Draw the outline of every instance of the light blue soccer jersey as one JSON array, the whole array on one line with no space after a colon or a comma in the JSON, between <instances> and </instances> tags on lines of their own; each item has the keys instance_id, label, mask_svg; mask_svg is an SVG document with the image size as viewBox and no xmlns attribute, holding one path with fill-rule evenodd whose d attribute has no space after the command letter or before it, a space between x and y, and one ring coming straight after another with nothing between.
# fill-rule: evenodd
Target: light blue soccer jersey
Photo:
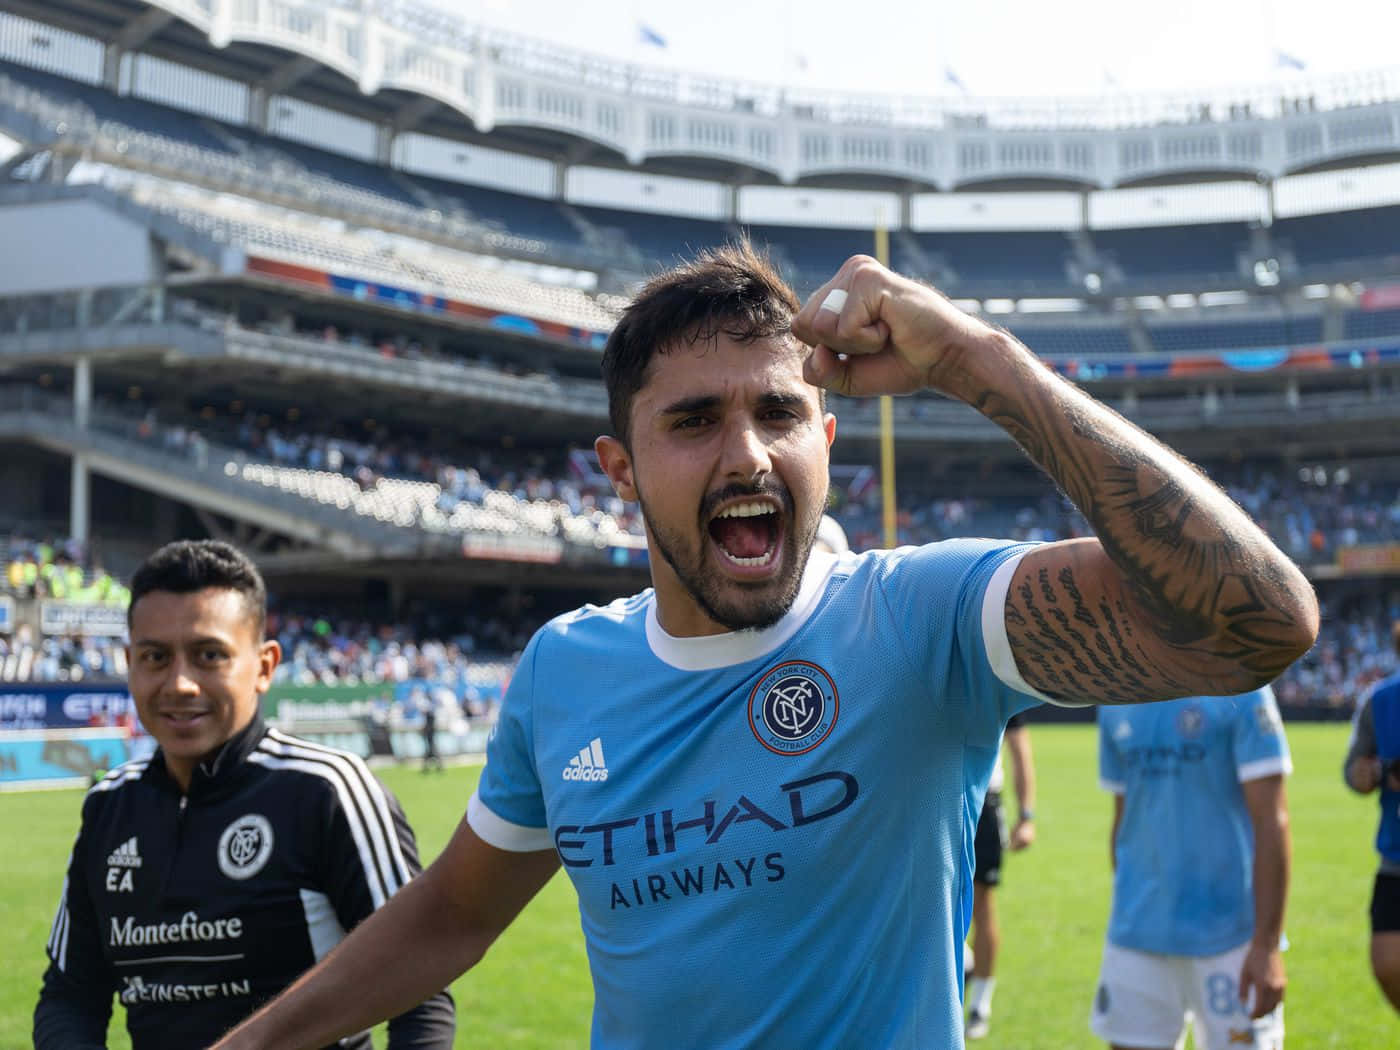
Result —
<instances>
[{"instance_id":1,"label":"light blue soccer jersey","mask_svg":"<svg viewBox=\"0 0 1400 1050\"><path fill-rule=\"evenodd\" d=\"M1016 670L1005 634L1004 604L1009 578L1025 548L980 539L859 555L813 555L793 609L773 628L700 638L672 638L658 626L652 592L555 619L532 638L512 681L468 817L478 836L505 850L556 848L577 891L595 990L594 1047L912 1048L962 1046L961 951L970 916L974 830L1007 717L1037 702Z\"/></svg>"},{"instance_id":2,"label":"light blue soccer jersey","mask_svg":"<svg viewBox=\"0 0 1400 1050\"><path fill-rule=\"evenodd\" d=\"M1125 948L1168 955L1209 956L1235 948L1252 937L1254 921L1252 885L1253 830L1241 783L1293 770L1284 731L1271 688L1231 697L1203 697L1137 705L1101 707L1098 714L1101 786L1124 797L1124 810L1115 846L1116 868L1108 941Z\"/></svg>"}]
</instances>

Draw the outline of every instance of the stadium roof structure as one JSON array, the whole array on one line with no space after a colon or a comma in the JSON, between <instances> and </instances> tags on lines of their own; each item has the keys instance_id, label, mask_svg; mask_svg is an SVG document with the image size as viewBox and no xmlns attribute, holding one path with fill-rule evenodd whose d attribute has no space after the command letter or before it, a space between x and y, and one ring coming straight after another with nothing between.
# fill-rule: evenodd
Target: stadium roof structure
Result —
<instances>
[{"instance_id":1,"label":"stadium roof structure","mask_svg":"<svg viewBox=\"0 0 1400 1050\"><path fill-rule=\"evenodd\" d=\"M387 161L395 137L408 131L485 144L570 165L616 166L731 182L923 189L1058 187L1084 189L1242 176L1265 179L1347 163L1400 156L1400 69L1243 87L1218 93L1114 95L1071 99L1001 99L876 97L803 90L659 70L502 33L412 0L325 0L294 4L274 0L11 0L9 11L104 43L104 80L115 87L124 54L139 52L193 67L250 87L248 124L265 128L268 103L281 94L371 121L381 128L381 159Z\"/></svg>"}]
</instances>

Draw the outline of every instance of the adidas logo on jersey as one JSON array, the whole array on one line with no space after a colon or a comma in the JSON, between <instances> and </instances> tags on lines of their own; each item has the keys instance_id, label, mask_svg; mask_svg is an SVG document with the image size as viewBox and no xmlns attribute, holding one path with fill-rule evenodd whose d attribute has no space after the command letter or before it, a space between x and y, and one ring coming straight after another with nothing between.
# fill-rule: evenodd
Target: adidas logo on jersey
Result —
<instances>
[{"instance_id":1,"label":"adidas logo on jersey","mask_svg":"<svg viewBox=\"0 0 1400 1050\"><path fill-rule=\"evenodd\" d=\"M142 863L138 848L137 837L133 836L118 846L109 856L106 864L111 867L118 867L139 868Z\"/></svg>"},{"instance_id":2,"label":"adidas logo on jersey","mask_svg":"<svg viewBox=\"0 0 1400 1050\"><path fill-rule=\"evenodd\" d=\"M563 780L595 782L607 781L608 775L600 738L595 738L575 756L570 759L562 774Z\"/></svg>"}]
</instances>

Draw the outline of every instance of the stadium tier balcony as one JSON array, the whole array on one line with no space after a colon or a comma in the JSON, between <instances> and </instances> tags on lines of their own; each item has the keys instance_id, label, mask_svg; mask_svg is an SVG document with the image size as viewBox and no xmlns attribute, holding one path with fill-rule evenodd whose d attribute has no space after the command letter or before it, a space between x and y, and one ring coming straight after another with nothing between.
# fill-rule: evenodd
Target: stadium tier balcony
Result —
<instances>
[{"instance_id":1,"label":"stadium tier balcony","mask_svg":"<svg viewBox=\"0 0 1400 1050\"><path fill-rule=\"evenodd\" d=\"M1349 340L1373 340L1400 336L1400 309L1384 309L1371 311L1349 311L1344 317L1344 337Z\"/></svg>"},{"instance_id":2,"label":"stadium tier balcony","mask_svg":"<svg viewBox=\"0 0 1400 1050\"><path fill-rule=\"evenodd\" d=\"M821 285L853 254L871 254L875 248L870 229L822 229L794 226L751 224L746 227L756 245L769 247L775 258L789 274L790 278L800 291L809 291Z\"/></svg>"},{"instance_id":3,"label":"stadium tier balcony","mask_svg":"<svg viewBox=\"0 0 1400 1050\"><path fill-rule=\"evenodd\" d=\"M56 104L85 111L96 124L109 123L154 137L182 143L197 149L219 153L231 153L225 142L207 130L207 122L193 115L126 96L119 96L101 88L13 63L0 61L0 75L8 81ZM0 97L10 99L15 89L7 84Z\"/></svg>"},{"instance_id":4,"label":"stadium tier balcony","mask_svg":"<svg viewBox=\"0 0 1400 1050\"><path fill-rule=\"evenodd\" d=\"M112 183L145 208L172 217L194 230L243 249L247 253L326 270L340 276L388 283L464 300L476 305L594 330L610 330L617 314L580 289L543 283L496 268L496 261L413 239L348 228L342 223L246 201L231 201L161 181L117 176Z\"/></svg>"},{"instance_id":5,"label":"stadium tier balcony","mask_svg":"<svg viewBox=\"0 0 1400 1050\"><path fill-rule=\"evenodd\" d=\"M582 250L585 246L582 233L569 221L557 205L551 201L481 186L475 186L414 174L406 177L411 183L424 189L447 207L457 207L495 231L525 240L532 240L563 249Z\"/></svg>"},{"instance_id":6,"label":"stadium tier balcony","mask_svg":"<svg viewBox=\"0 0 1400 1050\"><path fill-rule=\"evenodd\" d=\"M1400 253L1400 206L1359 209L1277 219L1273 224L1272 235L1276 242L1291 248L1299 266L1305 268L1334 266L1397 257Z\"/></svg>"},{"instance_id":7,"label":"stadium tier balcony","mask_svg":"<svg viewBox=\"0 0 1400 1050\"><path fill-rule=\"evenodd\" d=\"M919 246L928 257L943 264L955 280L953 287L958 290L979 285L994 288L1039 283L1058 286L1069 284L1068 267L1072 247L1065 233L1028 231L1024 232L922 232L914 235Z\"/></svg>"},{"instance_id":8,"label":"stadium tier balcony","mask_svg":"<svg viewBox=\"0 0 1400 1050\"><path fill-rule=\"evenodd\" d=\"M1270 319L1246 319L1226 321L1197 320L1175 323L1149 323L1146 328L1151 341L1158 350L1168 353L1201 350L1225 350L1239 348L1273 348L1311 346L1322 343L1322 320L1319 315Z\"/></svg>"},{"instance_id":9,"label":"stadium tier balcony","mask_svg":"<svg viewBox=\"0 0 1400 1050\"><path fill-rule=\"evenodd\" d=\"M1249 246L1249 228L1244 222L1129 229L1095 230L1090 233L1095 247L1120 269L1125 280L1176 278L1204 275L1225 275L1238 279L1239 271L1238 254Z\"/></svg>"},{"instance_id":10,"label":"stadium tier balcony","mask_svg":"<svg viewBox=\"0 0 1400 1050\"><path fill-rule=\"evenodd\" d=\"M693 257L699 250L719 245L733 239L737 229L720 221L654 213L629 212L624 210L591 206L573 205L574 209L595 226L605 229L616 229L654 266L668 266Z\"/></svg>"},{"instance_id":11,"label":"stadium tier balcony","mask_svg":"<svg viewBox=\"0 0 1400 1050\"><path fill-rule=\"evenodd\" d=\"M1128 333L1120 324L1082 325L1019 324L1014 322L1009 326L1014 334L1039 355L1057 357L1129 356L1135 353Z\"/></svg>"}]
</instances>

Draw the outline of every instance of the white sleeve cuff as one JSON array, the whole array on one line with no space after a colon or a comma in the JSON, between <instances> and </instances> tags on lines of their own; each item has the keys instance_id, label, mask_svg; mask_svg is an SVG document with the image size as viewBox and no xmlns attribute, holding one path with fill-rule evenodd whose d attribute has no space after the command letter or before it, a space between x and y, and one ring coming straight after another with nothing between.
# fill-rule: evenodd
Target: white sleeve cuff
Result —
<instances>
[{"instance_id":1,"label":"white sleeve cuff","mask_svg":"<svg viewBox=\"0 0 1400 1050\"><path fill-rule=\"evenodd\" d=\"M1237 769L1237 778L1240 783L1280 774L1287 776L1292 774L1293 768L1290 756L1286 755L1280 755L1257 760L1239 765Z\"/></svg>"},{"instance_id":2,"label":"white sleeve cuff","mask_svg":"<svg viewBox=\"0 0 1400 1050\"><path fill-rule=\"evenodd\" d=\"M1099 786L1103 791L1117 795L1122 795L1126 794L1126 783L1118 782L1100 778L1099 782Z\"/></svg>"},{"instance_id":3,"label":"white sleeve cuff","mask_svg":"<svg viewBox=\"0 0 1400 1050\"><path fill-rule=\"evenodd\" d=\"M1014 573L1025 553L1023 550L1004 561L996 570L985 591L981 618L984 644L991 668L1002 683L1016 691L1060 707L1083 707L1091 704L1056 699L1042 693L1024 680L1016 664L1006 629L1005 603Z\"/></svg>"},{"instance_id":4,"label":"white sleeve cuff","mask_svg":"<svg viewBox=\"0 0 1400 1050\"><path fill-rule=\"evenodd\" d=\"M553 849L554 845L549 829L518 825L505 820L492 811L480 798L477 792L473 792L467 808L467 819L470 827L485 842L499 849L511 852L530 852Z\"/></svg>"}]
</instances>

